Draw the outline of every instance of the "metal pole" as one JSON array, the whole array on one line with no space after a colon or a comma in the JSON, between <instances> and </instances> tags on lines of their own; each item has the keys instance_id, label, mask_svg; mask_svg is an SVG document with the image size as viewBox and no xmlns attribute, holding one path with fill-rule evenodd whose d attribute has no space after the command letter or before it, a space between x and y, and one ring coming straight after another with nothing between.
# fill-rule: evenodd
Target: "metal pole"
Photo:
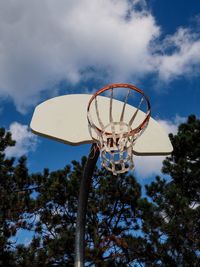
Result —
<instances>
[{"instance_id":1,"label":"metal pole","mask_svg":"<svg viewBox=\"0 0 200 267\"><path fill-rule=\"evenodd\" d=\"M84 168L84 170L80 186L79 196L78 203L78 207L76 223L75 244L75 260L74 267L83 267L84 265L85 248L84 244L85 228L86 218L87 206L89 191L93 174L99 155L99 150L96 144L92 144L88 158Z\"/></svg>"}]
</instances>

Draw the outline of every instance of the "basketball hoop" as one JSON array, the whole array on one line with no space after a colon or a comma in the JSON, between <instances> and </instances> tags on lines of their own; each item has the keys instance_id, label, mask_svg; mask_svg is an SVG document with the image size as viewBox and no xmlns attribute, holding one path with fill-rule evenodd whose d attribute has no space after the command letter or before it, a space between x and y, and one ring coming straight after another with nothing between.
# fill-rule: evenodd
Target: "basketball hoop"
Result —
<instances>
[{"instance_id":1,"label":"basketball hoop","mask_svg":"<svg viewBox=\"0 0 200 267\"><path fill-rule=\"evenodd\" d=\"M115 175L128 171L134 168L133 155L170 155L173 149L169 138L157 121L150 117L150 103L143 91L129 84L112 84L97 91L94 95L84 94L72 94L55 97L41 103L35 108L30 127L33 133L72 145L80 146L80 144L93 143L85 165L81 180L78 204L75 238L75 266L80 267L84 266L85 234L85 224L89 189L98 157L100 151L103 166ZM117 101L116 96L121 96L124 94L124 101ZM117 94L118 89L122 91ZM110 90L110 95L107 94Z\"/></svg>"},{"instance_id":2,"label":"basketball hoop","mask_svg":"<svg viewBox=\"0 0 200 267\"><path fill-rule=\"evenodd\" d=\"M143 133L147 126L150 118L151 110L150 104L148 98L143 91L132 85L128 84L111 84L97 91L91 98L88 105L87 111L88 125L90 134L92 138L97 144L99 146L102 164L106 169L110 171L115 175L126 172L134 168L133 153L133 149L136 139ZM124 100L124 102L119 118L114 117L112 113L113 107L113 100L114 92L112 92L118 88L126 88L127 90ZM106 123L103 122L100 115L101 111L99 110L98 101L98 96L102 95L105 92L110 90L110 99L108 103L109 107L108 119ZM133 113L128 120L125 119L125 115L126 107L132 91L139 95L139 102ZM142 105L145 106L144 116L141 121L137 124L133 125L139 112ZM91 111L92 104L93 106L94 104L93 111Z\"/></svg>"}]
</instances>

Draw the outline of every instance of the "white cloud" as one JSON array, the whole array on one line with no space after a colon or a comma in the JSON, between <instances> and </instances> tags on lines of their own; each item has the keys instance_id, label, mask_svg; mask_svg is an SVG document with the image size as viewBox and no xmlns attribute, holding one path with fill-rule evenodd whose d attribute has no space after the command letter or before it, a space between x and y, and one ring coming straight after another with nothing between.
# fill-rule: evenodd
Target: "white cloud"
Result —
<instances>
[{"instance_id":1,"label":"white cloud","mask_svg":"<svg viewBox=\"0 0 200 267\"><path fill-rule=\"evenodd\" d=\"M172 121L168 120L163 120L159 119L157 120L162 126L166 132L166 133L171 134L169 133L175 134L177 133L178 127L181 123L184 123L187 119L186 117L182 117L178 115L176 115Z\"/></svg>"},{"instance_id":2,"label":"white cloud","mask_svg":"<svg viewBox=\"0 0 200 267\"><path fill-rule=\"evenodd\" d=\"M35 104L39 99L42 92L51 92L55 90L60 81L65 80L69 83L74 84L94 74L96 79L102 76L105 80L106 74L109 81L121 82L131 77L133 80L137 80L149 73L159 74L160 79L167 81L187 73L194 73L194 67L200 62L199 53L199 37L187 29L179 29L173 36L169 36L163 40L159 41L162 32L153 15L145 9L144 0L137 0L133 1L123 0L78 0L74 1L58 0L20 0L16 1L9 0L0 2L0 95L11 97L20 111L24 112L28 106ZM173 47L174 49L172 53L167 52ZM91 67L95 72L91 72Z\"/></svg>"},{"instance_id":3,"label":"white cloud","mask_svg":"<svg viewBox=\"0 0 200 267\"><path fill-rule=\"evenodd\" d=\"M162 163L165 158L165 156L135 156L134 160L135 164L135 171L137 176L142 179L149 178L153 175L160 175L161 173Z\"/></svg>"},{"instance_id":4,"label":"white cloud","mask_svg":"<svg viewBox=\"0 0 200 267\"><path fill-rule=\"evenodd\" d=\"M14 156L15 157L19 157L28 153L32 151L35 151L37 143L37 136L33 135L29 130L27 125L23 125L17 122L13 122L10 126L9 130L12 134L12 139L16 141L16 145L13 147L8 147L5 152L6 154L6 156L10 157Z\"/></svg>"},{"instance_id":5,"label":"white cloud","mask_svg":"<svg viewBox=\"0 0 200 267\"><path fill-rule=\"evenodd\" d=\"M161 173L162 163L165 158L165 156L136 156L134 157L135 167L135 171L137 176L141 178L148 178L152 176L153 175L160 175ZM158 121L162 126L168 134L171 133L176 134L179 126L181 122L182 123L186 121L186 118L176 115L174 119L172 121L166 120L158 120Z\"/></svg>"},{"instance_id":6,"label":"white cloud","mask_svg":"<svg viewBox=\"0 0 200 267\"><path fill-rule=\"evenodd\" d=\"M130 1L112 0L85 0L69 1L43 0L45 1L33 0L28 1L23 0L13 1L9 0L5 2L0 1L0 37L0 93L12 97L20 111L37 101L41 92L45 90L52 90L60 80L66 80L72 83L78 82L82 77L81 73L84 71L84 75L87 75L87 68L92 67L101 73L106 71L115 81L128 76L132 74L136 77L143 75L151 70L151 61L149 55L149 44L159 33L159 28L156 24L152 14L131 10ZM126 18L129 12L129 19Z\"/></svg>"},{"instance_id":7,"label":"white cloud","mask_svg":"<svg viewBox=\"0 0 200 267\"><path fill-rule=\"evenodd\" d=\"M174 35L166 37L163 43L163 54L158 57L158 72L161 80L168 81L183 75L191 75L193 76L199 74L199 68L196 67L200 64L200 38L199 34L194 33L189 29L184 28L180 28ZM165 52L169 50L172 50L172 52Z\"/></svg>"}]
</instances>

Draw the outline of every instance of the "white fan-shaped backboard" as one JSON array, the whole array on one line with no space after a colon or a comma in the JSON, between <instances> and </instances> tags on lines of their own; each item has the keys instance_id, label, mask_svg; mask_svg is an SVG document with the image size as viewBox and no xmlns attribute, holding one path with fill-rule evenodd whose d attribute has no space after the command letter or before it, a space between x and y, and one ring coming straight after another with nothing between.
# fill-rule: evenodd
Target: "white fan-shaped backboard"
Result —
<instances>
[{"instance_id":1,"label":"white fan-shaped backboard","mask_svg":"<svg viewBox=\"0 0 200 267\"><path fill-rule=\"evenodd\" d=\"M88 129L87 110L89 99L93 96L88 94L72 94L70 95L66 95L53 98L38 105L35 109L30 126L34 133L64 142L71 145L77 145L94 142L91 137ZM133 148L136 155L166 155L171 153L173 149L170 140L160 124L152 118L150 118L149 124L141 136L137 139ZM98 105L99 115L102 121L106 125L109 121L109 107L110 99L102 96L98 96ZM123 105L123 102L113 99L113 107L112 112L114 121L119 121ZM136 108L127 104L124 116L124 121L129 121ZM141 123L145 115L142 111L139 111L133 124L133 128ZM95 106L91 106L91 114L93 114L93 120L98 125L98 120L96 115Z\"/></svg>"}]
</instances>

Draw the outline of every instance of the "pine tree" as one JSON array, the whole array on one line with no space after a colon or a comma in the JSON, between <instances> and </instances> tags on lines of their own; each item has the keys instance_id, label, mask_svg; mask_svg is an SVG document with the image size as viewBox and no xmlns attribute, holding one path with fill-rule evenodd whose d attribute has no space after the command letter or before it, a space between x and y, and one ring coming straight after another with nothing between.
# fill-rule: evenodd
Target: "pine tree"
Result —
<instances>
[{"instance_id":1,"label":"pine tree","mask_svg":"<svg viewBox=\"0 0 200 267\"><path fill-rule=\"evenodd\" d=\"M75 227L78 196L80 181L86 159L84 156L81 163L73 161L71 166L67 165L63 170L59 170L51 173L46 169L43 174L35 175L34 178L38 186L36 204L38 208L38 220L35 226L35 235L30 246L28 252L24 247L20 247L20 251L23 261L19 264L24 264L28 266L30 257L32 260L32 266L73 266L74 260L74 249ZM89 196L87 216L86 235L86 262L98 266L119 266L128 262L127 245L124 238L125 235L136 227L136 223L133 219L136 215L137 201L141 194L139 185L133 177L124 175L117 177L112 175L104 169L100 169L96 168L93 178L92 184Z\"/></svg>"},{"instance_id":2,"label":"pine tree","mask_svg":"<svg viewBox=\"0 0 200 267\"><path fill-rule=\"evenodd\" d=\"M103 169L96 167L93 177L89 195L85 241L86 249L86 266L106 267L125 266L200 266L200 212L199 199L200 195L199 184L200 160L200 120L194 116L190 116L187 122L180 125L176 135L170 135L174 150L171 156L167 157L163 164L163 173L167 174L169 178L156 177L152 183L146 186L146 196L141 197L141 187L133 175L127 174L115 176ZM27 266L34 267L73 266L74 258L74 247L75 227L79 187L86 158L84 156L81 162L74 161L62 169L52 172L46 169L41 173L29 175L26 166L26 159L22 156L16 165L14 159L7 159L4 152L7 147L14 144L9 133L1 129L0 136L0 185L1 193L0 242L4 266L13 266L18 267ZM15 234L20 226L34 231L34 236L29 246L19 245L12 252L10 248L10 236ZM29 216L35 220L26 220L25 216ZM34 199L30 197L34 191Z\"/></svg>"},{"instance_id":3,"label":"pine tree","mask_svg":"<svg viewBox=\"0 0 200 267\"><path fill-rule=\"evenodd\" d=\"M12 140L10 133L5 131L6 130L0 127L0 266L15 266L15 260L14 255L12 251L15 246L15 242L11 241L11 237L14 237L19 229L27 228L28 226L27 219L29 218L32 207L32 202L29 189L32 183L26 165L26 157L20 157L16 165L15 162L15 158L6 158L5 152L6 148L10 147L15 145L15 141Z\"/></svg>"},{"instance_id":4,"label":"pine tree","mask_svg":"<svg viewBox=\"0 0 200 267\"><path fill-rule=\"evenodd\" d=\"M163 172L171 177L170 182L156 176L156 180L146 187L147 192L147 196L151 198L150 202L145 199L140 199L139 208L141 215L141 228L143 235L140 239L130 237L128 241L130 253L133 260L136 259L146 266L200 266L200 205L199 201L200 193L200 120L193 115L188 118L186 123L180 125L176 135L169 134L174 148L173 154L163 162Z\"/></svg>"}]
</instances>

